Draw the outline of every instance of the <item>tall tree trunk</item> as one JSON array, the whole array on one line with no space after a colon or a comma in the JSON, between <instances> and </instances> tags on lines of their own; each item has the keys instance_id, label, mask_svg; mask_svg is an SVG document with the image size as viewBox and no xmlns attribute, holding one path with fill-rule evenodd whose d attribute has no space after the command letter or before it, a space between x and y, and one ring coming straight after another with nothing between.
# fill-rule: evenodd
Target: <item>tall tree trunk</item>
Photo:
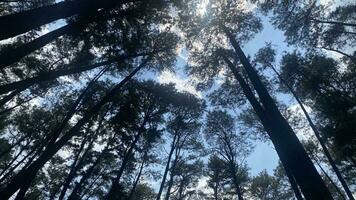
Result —
<instances>
[{"instance_id":1,"label":"tall tree trunk","mask_svg":"<svg viewBox=\"0 0 356 200\"><path fill-rule=\"evenodd\" d=\"M94 69L103 66L112 64L116 62L121 62L125 60L125 59L134 58L136 57L148 55L153 53L155 52L151 52L147 53L143 53L119 56L115 58L93 64L86 65L78 67L74 67L73 68L74 64L69 65L67 69L60 69L58 70L41 73L36 76L19 81L3 85L0 85L0 94L3 94L14 90L17 92L15 95L20 92L25 90L33 85L38 84L42 82L53 80L62 76L75 74ZM2 102L3 101L5 100L1 100L0 107Z\"/></svg>"},{"instance_id":2,"label":"tall tree trunk","mask_svg":"<svg viewBox=\"0 0 356 200\"><path fill-rule=\"evenodd\" d=\"M93 186L99 179L102 175L101 172L100 174L96 176L92 182L85 189L80 196L79 200L80 199L84 199L84 196L87 195L89 196L85 199L90 199L91 197L90 195L95 191L91 191L91 189Z\"/></svg>"},{"instance_id":3,"label":"tall tree trunk","mask_svg":"<svg viewBox=\"0 0 356 200\"><path fill-rule=\"evenodd\" d=\"M300 186L305 197L309 199L323 199L327 200L332 199L331 195L310 159L290 126L281 114L273 100L259 78L257 73L253 68L246 57L232 34L225 28L225 32L234 48L236 53L245 69L250 80L259 96L263 106L259 103L247 84L245 82L244 92L250 103L251 103L270 137L281 160L291 171L297 182ZM224 60L226 61L241 85L241 81L244 81L235 67L225 56ZM250 90L251 91L246 91L246 87ZM247 94L248 92L252 95Z\"/></svg>"},{"instance_id":4,"label":"tall tree trunk","mask_svg":"<svg viewBox=\"0 0 356 200\"><path fill-rule=\"evenodd\" d=\"M30 10L17 13L9 15L0 16L0 27L7 27L0 30L0 40L10 38L29 31L33 29L38 28L43 25L47 24L56 20L66 18L77 14L87 16L96 11L100 8L112 8L117 5L127 3L133 0L79 0L75 1L64 1L51 5L41 7Z\"/></svg>"},{"instance_id":5,"label":"tall tree trunk","mask_svg":"<svg viewBox=\"0 0 356 200\"><path fill-rule=\"evenodd\" d=\"M168 158L165 169L160 186L159 190L157 194L156 200L160 200L163 190L168 173L173 153L175 149L177 137L177 134L175 134L172 142L170 151L168 157Z\"/></svg>"},{"instance_id":6,"label":"tall tree trunk","mask_svg":"<svg viewBox=\"0 0 356 200\"><path fill-rule=\"evenodd\" d=\"M168 200L169 200L169 198L171 194L171 190L173 186L174 176L175 176L172 171L174 170L175 166L175 165L172 165L171 170L170 168L171 172L170 177L169 179L167 188L165 198L163 199ZM173 163L175 164L175 162Z\"/></svg>"},{"instance_id":7,"label":"tall tree trunk","mask_svg":"<svg viewBox=\"0 0 356 200\"><path fill-rule=\"evenodd\" d=\"M339 194L344 200L346 200L345 196L344 195L340 190L338 186L337 186L333 180L328 174L317 160L318 159L314 159L315 163L317 163L318 166L325 176L330 182Z\"/></svg>"},{"instance_id":8,"label":"tall tree trunk","mask_svg":"<svg viewBox=\"0 0 356 200\"><path fill-rule=\"evenodd\" d=\"M295 196L297 200L303 200L302 194L301 194L298 186L295 180L295 179L291 173L289 169L282 164L285 172L287 176L292 189L294 192Z\"/></svg>"},{"instance_id":9,"label":"tall tree trunk","mask_svg":"<svg viewBox=\"0 0 356 200\"><path fill-rule=\"evenodd\" d=\"M71 193L68 197L67 200L79 200L80 198L81 193L83 188L87 181L94 171L96 167L100 162L102 157L104 154L106 150L104 150L98 157L88 170L85 172L80 180L74 187Z\"/></svg>"},{"instance_id":10,"label":"tall tree trunk","mask_svg":"<svg viewBox=\"0 0 356 200\"><path fill-rule=\"evenodd\" d=\"M347 26L356 27L356 24L352 23L342 22L338 21L322 20L314 19L312 20L318 23L328 24L337 25Z\"/></svg>"},{"instance_id":11,"label":"tall tree trunk","mask_svg":"<svg viewBox=\"0 0 356 200\"><path fill-rule=\"evenodd\" d=\"M215 185L213 191L214 196L214 200L218 200L218 183L215 183Z\"/></svg>"},{"instance_id":12,"label":"tall tree trunk","mask_svg":"<svg viewBox=\"0 0 356 200\"><path fill-rule=\"evenodd\" d=\"M302 110L309 124L313 131L323 150L323 151L329 162L338 179L342 185L347 195L350 200L355 200L350 189L347 184L340 171L331 155L316 126L313 122L311 118L305 108L302 101L301 100L294 91L292 87L282 78L276 69L272 66L271 67L272 69L276 74L282 83L287 87L294 97L298 103Z\"/></svg>"},{"instance_id":13,"label":"tall tree trunk","mask_svg":"<svg viewBox=\"0 0 356 200\"><path fill-rule=\"evenodd\" d=\"M80 155L82 152L87 141L87 137L89 136L86 136L81 143L80 148L79 148L77 153L70 168L70 170L65 180L59 197L58 196L58 200L63 200L72 180L73 180L79 168L80 164ZM90 144L86 150L87 153L91 147L91 146ZM94 141L93 139L92 141ZM99 126L100 128L100 125Z\"/></svg>"},{"instance_id":14,"label":"tall tree trunk","mask_svg":"<svg viewBox=\"0 0 356 200\"><path fill-rule=\"evenodd\" d=\"M2 166L2 170L0 174L0 177L8 170L15 161L17 161L17 160L21 155L25 149L26 148L21 148L21 149L12 159L12 160L3 167Z\"/></svg>"},{"instance_id":15,"label":"tall tree trunk","mask_svg":"<svg viewBox=\"0 0 356 200\"><path fill-rule=\"evenodd\" d=\"M174 172L176 169L176 168L178 161L181 150L182 145L184 144L184 139L182 142L180 135L178 135L175 147L175 156L173 161L172 162L172 166L169 168L168 173L170 170L170 177L169 179L167 188L165 198L163 199L168 200L169 200L171 194L171 190L173 186L174 180L175 175Z\"/></svg>"},{"instance_id":16,"label":"tall tree trunk","mask_svg":"<svg viewBox=\"0 0 356 200\"><path fill-rule=\"evenodd\" d=\"M244 200L243 196L239 182L237 175L236 167L235 166L234 162L231 160L227 161L229 162L229 166L230 170L229 170L231 174L230 174L232 178L233 184L235 188L236 193L238 197L238 200Z\"/></svg>"},{"instance_id":17,"label":"tall tree trunk","mask_svg":"<svg viewBox=\"0 0 356 200\"><path fill-rule=\"evenodd\" d=\"M133 184L133 186L127 199L130 200L132 200L132 198L136 189L137 186L140 180L143 169L145 164L145 160L143 160L140 167L139 171L135 180Z\"/></svg>"},{"instance_id":18,"label":"tall tree trunk","mask_svg":"<svg viewBox=\"0 0 356 200\"><path fill-rule=\"evenodd\" d=\"M75 26L75 24L69 24L50 32L43 35L27 43L20 45L17 47L9 47L0 52L0 69L2 69L9 65L14 64L27 55L43 47L61 36L75 30L75 29L80 28Z\"/></svg>"},{"instance_id":19,"label":"tall tree trunk","mask_svg":"<svg viewBox=\"0 0 356 200\"><path fill-rule=\"evenodd\" d=\"M94 171L96 167L100 162L102 158L109 150L110 145L112 145L115 137L116 139L117 134L115 133L111 139L110 138L109 142L103 150L98 156L95 161L85 172L79 182L76 184L75 185L71 193L67 199L68 200L79 200L82 192L82 190L84 187L84 186L91 175Z\"/></svg>"},{"instance_id":20,"label":"tall tree trunk","mask_svg":"<svg viewBox=\"0 0 356 200\"><path fill-rule=\"evenodd\" d=\"M12 89L9 91L13 91L9 94L8 94L1 99L0 102L0 108L4 106L5 104L11 100L22 91L20 90ZM4 94L5 93L0 93L0 94Z\"/></svg>"},{"instance_id":21,"label":"tall tree trunk","mask_svg":"<svg viewBox=\"0 0 356 200\"><path fill-rule=\"evenodd\" d=\"M13 106L2 110L0 112L0 116L12 111L13 110L18 107L24 105L26 103L31 101L37 97L32 97L30 98L29 98L25 100L21 100L21 102L16 104L16 105Z\"/></svg>"},{"instance_id":22,"label":"tall tree trunk","mask_svg":"<svg viewBox=\"0 0 356 200\"><path fill-rule=\"evenodd\" d=\"M82 126L86 124L91 118L99 112L103 105L112 100L125 84L147 63L148 59L145 59L142 63L109 92L92 108L84 114L84 116L65 134L57 142L53 143L46 148L40 157L27 168L20 171L11 181L7 186L0 189L0 196L5 199L10 198L16 191L29 182L31 183L40 169L74 136L77 135Z\"/></svg>"},{"instance_id":23,"label":"tall tree trunk","mask_svg":"<svg viewBox=\"0 0 356 200\"><path fill-rule=\"evenodd\" d=\"M183 200L183 190L184 192L183 182L181 182L179 186L178 193L178 198L176 199L180 200Z\"/></svg>"},{"instance_id":24,"label":"tall tree trunk","mask_svg":"<svg viewBox=\"0 0 356 200\"><path fill-rule=\"evenodd\" d=\"M101 21L109 18L115 16L121 17L130 12L129 10L124 12L117 13L114 15L104 16L100 16L101 12L93 13L93 16L82 17L78 21L70 23L52 31L45 34L27 43L22 44L8 47L3 49L0 53L0 69L2 69L21 60L22 58L54 41L60 37L65 35L69 35L73 36L77 34L83 30L90 22L95 21Z\"/></svg>"},{"instance_id":25,"label":"tall tree trunk","mask_svg":"<svg viewBox=\"0 0 356 200\"><path fill-rule=\"evenodd\" d=\"M356 57L352 55L350 55L340 50L336 49L335 49L328 47L322 46L324 47L320 47L318 48L324 49L326 50L335 52L340 54L346 57L354 64L356 64Z\"/></svg>"},{"instance_id":26,"label":"tall tree trunk","mask_svg":"<svg viewBox=\"0 0 356 200\"><path fill-rule=\"evenodd\" d=\"M132 155L133 155L137 143L141 137L141 136L144 132L144 127L146 123L146 116L145 118L140 126L139 130L129 148L125 154L120 167L115 178L112 182L111 188L109 190L105 198L107 200L115 200L116 198L116 193L119 189L119 186L120 180L126 167L126 166L130 160Z\"/></svg>"}]
</instances>

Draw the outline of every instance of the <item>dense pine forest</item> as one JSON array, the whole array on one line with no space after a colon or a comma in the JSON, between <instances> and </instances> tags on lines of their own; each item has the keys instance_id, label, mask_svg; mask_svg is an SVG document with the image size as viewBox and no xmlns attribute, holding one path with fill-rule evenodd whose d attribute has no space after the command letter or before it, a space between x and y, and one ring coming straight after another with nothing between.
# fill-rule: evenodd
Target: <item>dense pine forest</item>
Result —
<instances>
[{"instance_id":1,"label":"dense pine forest","mask_svg":"<svg viewBox=\"0 0 356 200\"><path fill-rule=\"evenodd\" d=\"M352 0L18 0L1 0L0 8L0 200L217 200L356 200L356 2Z\"/></svg>"}]
</instances>

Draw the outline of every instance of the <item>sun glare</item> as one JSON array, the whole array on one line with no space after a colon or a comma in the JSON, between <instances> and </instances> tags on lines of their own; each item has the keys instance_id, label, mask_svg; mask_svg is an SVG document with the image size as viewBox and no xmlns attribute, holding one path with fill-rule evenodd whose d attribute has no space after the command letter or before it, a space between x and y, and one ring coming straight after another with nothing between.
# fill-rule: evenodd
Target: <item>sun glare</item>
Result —
<instances>
[{"instance_id":1,"label":"sun glare","mask_svg":"<svg viewBox=\"0 0 356 200\"><path fill-rule=\"evenodd\" d=\"M197 11L198 15L202 16L203 15L206 13L209 2L209 0L201 0L197 7Z\"/></svg>"}]
</instances>

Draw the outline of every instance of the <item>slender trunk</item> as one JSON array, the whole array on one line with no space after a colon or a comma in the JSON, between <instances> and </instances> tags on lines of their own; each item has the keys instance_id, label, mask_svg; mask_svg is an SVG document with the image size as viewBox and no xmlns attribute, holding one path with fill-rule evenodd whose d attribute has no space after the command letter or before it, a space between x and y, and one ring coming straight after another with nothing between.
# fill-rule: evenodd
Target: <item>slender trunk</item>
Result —
<instances>
[{"instance_id":1,"label":"slender trunk","mask_svg":"<svg viewBox=\"0 0 356 200\"><path fill-rule=\"evenodd\" d=\"M15 88L8 91L13 91L9 94L8 94L1 99L0 102L0 108L4 106L5 104L11 100L22 91L20 90L18 90ZM0 91L0 94L3 94L7 92L1 93Z\"/></svg>"},{"instance_id":2,"label":"slender trunk","mask_svg":"<svg viewBox=\"0 0 356 200\"><path fill-rule=\"evenodd\" d=\"M171 172L170 177L168 183L167 192L166 190L165 200L169 200L169 198L171 194L171 190L173 186L174 176L175 176L172 171L174 170L175 166L174 164L171 168Z\"/></svg>"},{"instance_id":3,"label":"slender trunk","mask_svg":"<svg viewBox=\"0 0 356 200\"><path fill-rule=\"evenodd\" d=\"M21 155L25 149L26 148L22 148L15 156L16 157L11 158L13 159L3 167L1 172L0 174L0 178L11 166Z\"/></svg>"},{"instance_id":4,"label":"slender trunk","mask_svg":"<svg viewBox=\"0 0 356 200\"><path fill-rule=\"evenodd\" d=\"M69 24L62 27L43 35L27 43L20 45L17 47L9 47L0 52L0 69L2 69L8 66L17 62L24 57L37 50L43 47L61 36L77 28L74 24Z\"/></svg>"},{"instance_id":5,"label":"slender trunk","mask_svg":"<svg viewBox=\"0 0 356 200\"><path fill-rule=\"evenodd\" d=\"M65 199L64 198L66 193L71 183L77 174L78 170L81 168L84 161L84 160L89 152L92 148L92 146L95 140L95 136L94 138L92 138L82 156L80 156L80 152L81 153L83 149L85 144L86 144L85 139L82 143L75 159L76 160L74 160L69 173L65 180L61 193L58 199L59 200ZM104 117L102 117L99 122L95 132L95 135L98 135L103 121L104 121Z\"/></svg>"},{"instance_id":6,"label":"slender trunk","mask_svg":"<svg viewBox=\"0 0 356 200\"><path fill-rule=\"evenodd\" d=\"M344 195L340 190L339 188L328 174L316 159L313 160L317 163L317 164L320 169L326 177L334 187L339 194L342 198L342 199L346 200L345 196Z\"/></svg>"},{"instance_id":7,"label":"slender trunk","mask_svg":"<svg viewBox=\"0 0 356 200\"><path fill-rule=\"evenodd\" d=\"M183 198L183 190L184 192L183 182L181 182L179 186L178 193L178 200L182 200Z\"/></svg>"},{"instance_id":8,"label":"slender trunk","mask_svg":"<svg viewBox=\"0 0 356 200\"><path fill-rule=\"evenodd\" d=\"M119 189L119 186L120 180L126 167L126 166L130 160L135 148L136 148L136 145L144 131L143 129L146 122L146 118L141 125L139 131L135 137L129 148L125 154L121 165L119 170L115 178L112 182L111 188L110 189L105 199L110 200L115 200L116 198L116 193Z\"/></svg>"},{"instance_id":9,"label":"slender trunk","mask_svg":"<svg viewBox=\"0 0 356 200\"><path fill-rule=\"evenodd\" d=\"M96 21L101 21L109 18L112 16L117 16L121 17L130 12L121 12L118 14L107 16L99 16L102 14L99 12L93 14L93 16L82 17L77 21L63 26L59 28L45 34L27 43L9 47L6 48L0 52L0 69L2 69L21 60L23 58L33 52L49 44L54 41L60 37L65 35L69 35L73 36L77 34L87 26L89 22Z\"/></svg>"},{"instance_id":10,"label":"slender trunk","mask_svg":"<svg viewBox=\"0 0 356 200\"><path fill-rule=\"evenodd\" d=\"M91 175L94 171L96 167L100 162L101 159L104 154L104 150L98 157L96 160L89 169L85 172L80 180L74 187L71 193L67 199L68 200L78 200L80 199L80 195L84 185L85 185L87 181Z\"/></svg>"},{"instance_id":11,"label":"slender trunk","mask_svg":"<svg viewBox=\"0 0 356 200\"><path fill-rule=\"evenodd\" d=\"M237 175L237 173L235 165L233 161L231 160L229 161L227 162L229 162L229 166L230 170L229 170L231 174L230 174L232 178L233 184L235 188L236 193L238 197L238 200L244 200L243 196L239 182Z\"/></svg>"},{"instance_id":12,"label":"slender trunk","mask_svg":"<svg viewBox=\"0 0 356 200\"><path fill-rule=\"evenodd\" d=\"M12 111L13 110L18 107L21 106L26 103L31 101L32 100L36 98L37 97L32 97L30 98L29 98L25 100L23 100L19 103L9 108L7 108L3 110L0 111L0 116Z\"/></svg>"},{"instance_id":13,"label":"slender trunk","mask_svg":"<svg viewBox=\"0 0 356 200\"><path fill-rule=\"evenodd\" d=\"M140 167L139 172L136 178L132 188L128 197L128 200L132 200L133 195L135 191L141 177L142 172L144 167L145 161L146 160L143 160Z\"/></svg>"},{"instance_id":14,"label":"slender trunk","mask_svg":"<svg viewBox=\"0 0 356 200\"><path fill-rule=\"evenodd\" d=\"M153 53L155 52L151 52L149 53L142 53L129 55L125 55L119 56L113 59L110 59L106 61L100 62L94 64L81 66L79 67L67 66L70 68L68 69L61 69L53 71L45 72L33 77L0 86L0 94L3 94L14 90L18 92L15 95L20 92L25 90L33 85L38 84L42 82L53 80L62 76L70 75L94 69L102 66L109 65L116 62L120 62L126 59L142 56L148 55Z\"/></svg>"},{"instance_id":15,"label":"slender trunk","mask_svg":"<svg viewBox=\"0 0 356 200\"><path fill-rule=\"evenodd\" d=\"M342 51L335 49L323 46L324 47L318 47L329 51L332 51L340 54L348 58L352 63L356 64L356 60L355 56L351 55L348 54Z\"/></svg>"},{"instance_id":16,"label":"slender trunk","mask_svg":"<svg viewBox=\"0 0 356 200\"><path fill-rule=\"evenodd\" d=\"M85 172L79 182L76 184L75 185L71 193L67 199L68 200L79 200L82 192L82 190L84 187L84 186L91 175L94 171L96 167L100 162L102 158L109 150L110 145L112 144L117 135L116 136L116 132L111 139L110 138L109 142L103 150L98 156L95 161Z\"/></svg>"},{"instance_id":17,"label":"slender trunk","mask_svg":"<svg viewBox=\"0 0 356 200\"><path fill-rule=\"evenodd\" d=\"M353 165L353 168L356 168L356 162L354 158L353 158L351 154L350 156L348 156L349 159Z\"/></svg>"},{"instance_id":18,"label":"slender trunk","mask_svg":"<svg viewBox=\"0 0 356 200\"><path fill-rule=\"evenodd\" d=\"M235 51L247 73L247 74L260 98L263 105L259 104L246 82L245 84L244 93L254 108L261 121L270 137L281 160L284 163L288 166L296 180L300 186L304 195L305 196L310 199L332 199L331 195L307 154L290 126L281 114L273 100L259 78L257 73L253 68L246 57L233 36L229 31L225 29L225 32L229 38L231 43L234 47ZM244 81L235 67L225 56L224 60L226 61L241 85L241 81ZM251 91L246 91L246 87L250 90ZM252 93L248 96L247 92Z\"/></svg>"},{"instance_id":19,"label":"slender trunk","mask_svg":"<svg viewBox=\"0 0 356 200\"><path fill-rule=\"evenodd\" d=\"M218 200L218 183L215 183L215 185L213 191L214 196L214 200Z\"/></svg>"},{"instance_id":20,"label":"slender trunk","mask_svg":"<svg viewBox=\"0 0 356 200\"><path fill-rule=\"evenodd\" d=\"M356 27L356 24L353 23L349 23L337 21L333 21L323 20L314 19L312 20L318 23L330 24L337 25L347 26Z\"/></svg>"},{"instance_id":21,"label":"slender trunk","mask_svg":"<svg viewBox=\"0 0 356 200\"><path fill-rule=\"evenodd\" d=\"M145 65L148 59L144 60L137 68L126 77L100 100L95 106L85 113L83 117L64 135L57 142L53 143L46 148L40 157L27 168L19 172L11 181L7 186L0 189L0 196L6 199L10 198L14 193L24 185L30 182L30 184L35 177L37 173L45 164L49 160L74 136L77 135L82 126L86 124L93 116L97 114L100 110L107 102L111 101L126 83Z\"/></svg>"},{"instance_id":22,"label":"slender trunk","mask_svg":"<svg viewBox=\"0 0 356 200\"><path fill-rule=\"evenodd\" d=\"M297 200L303 200L303 198L298 186L295 180L295 179L291 173L289 169L282 164L286 174L289 180L291 187L294 192L295 196Z\"/></svg>"},{"instance_id":23,"label":"slender trunk","mask_svg":"<svg viewBox=\"0 0 356 200\"><path fill-rule=\"evenodd\" d=\"M175 134L172 142L170 151L168 157L168 158L165 169L160 186L159 190L157 194L156 200L160 200L163 190L168 173L170 164L174 150L175 150L175 145L177 137L177 134Z\"/></svg>"},{"instance_id":24,"label":"slender trunk","mask_svg":"<svg viewBox=\"0 0 356 200\"><path fill-rule=\"evenodd\" d=\"M355 200L350 189L347 184L335 162L330 153L318 130L316 126L313 122L311 118L305 108L302 102L294 91L292 87L284 80L273 66L270 66L277 75L281 82L287 87L294 97L298 103L302 110L309 124L313 131L323 150L323 151L329 162L338 179L342 185L347 195L350 200Z\"/></svg>"},{"instance_id":25,"label":"slender trunk","mask_svg":"<svg viewBox=\"0 0 356 200\"><path fill-rule=\"evenodd\" d=\"M21 165L24 161L32 155L32 156L29 160L24 166L28 166L34 159L37 155L38 151L43 146L41 145L37 145L39 146L35 147L25 156L12 167L8 169L6 174L5 175L6 170L3 170L0 175L1 179L0 178L0 183L1 183L11 175L11 173L15 171L17 167Z\"/></svg>"},{"instance_id":26,"label":"slender trunk","mask_svg":"<svg viewBox=\"0 0 356 200\"><path fill-rule=\"evenodd\" d=\"M32 147L30 152L29 152L11 168L9 170L8 169L6 174L3 174L7 171L5 170L3 170L0 175L1 179L0 178L0 183L2 183L11 173L15 171L17 167L21 165L28 157L29 159L25 165L24 165L25 167L29 165L30 165L35 158L40 152L45 145L46 145L49 140L50 137L48 135L43 141L38 143Z\"/></svg>"},{"instance_id":27,"label":"slender trunk","mask_svg":"<svg viewBox=\"0 0 356 200\"><path fill-rule=\"evenodd\" d=\"M97 175L90 185L84 190L83 194L81 194L79 199L84 199L84 196L88 194L88 197L85 199L89 199L91 197L90 194L94 192L92 191L93 192L89 192L90 190L97 181L102 175L103 174L98 174L100 175Z\"/></svg>"},{"instance_id":28,"label":"slender trunk","mask_svg":"<svg viewBox=\"0 0 356 200\"><path fill-rule=\"evenodd\" d=\"M63 200L67 190L69 187L71 182L75 176L78 169L78 167L77 163L79 159L81 153L84 148L84 147L86 143L87 138L85 137L82 142L76 155L70 168L70 171L67 176L64 182L63 187L61 191L60 196L59 195L58 200Z\"/></svg>"},{"instance_id":29,"label":"slender trunk","mask_svg":"<svg viewBox=\"0 0 356 200\"><path fill-rule=\"evenodd\" d=\"M51 5L41 7L30 10L17 13L9 15L0 16L0 27L5 27L0 32L0 40L7 39L40 27L41 26L47 24L56 20L69 17L76 14L81 15L87 16L101 8L112 8L119 4L122 4L133 1L131 0L120 0L116 1L112 0L79 0L77 1L65 1L61 2Z\"/></svg>"}]
</instances>

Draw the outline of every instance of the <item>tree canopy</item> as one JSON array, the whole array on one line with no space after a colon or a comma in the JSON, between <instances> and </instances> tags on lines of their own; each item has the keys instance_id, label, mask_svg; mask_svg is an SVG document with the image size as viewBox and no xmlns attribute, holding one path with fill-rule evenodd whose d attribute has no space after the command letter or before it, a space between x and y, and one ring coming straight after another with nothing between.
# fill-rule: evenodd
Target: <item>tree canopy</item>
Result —
<instances>
[{"instance_id":1,"label":"tree canopy","mask_svg":"<svg viewBox=\"0 0 356 200\"><path fill-rule=\"evenodd\" d=\"M19 1L0 1L0 104L0 199L77 200L81 199L116 200L180 200L197 199L278 200L303 199L310 200L355 199L356 188L356 5L353 1L289 0L265 1L261 0L53 0ZM266 145L270 151L255 155L262 145Z\"/></svg>"}]
</instances>

